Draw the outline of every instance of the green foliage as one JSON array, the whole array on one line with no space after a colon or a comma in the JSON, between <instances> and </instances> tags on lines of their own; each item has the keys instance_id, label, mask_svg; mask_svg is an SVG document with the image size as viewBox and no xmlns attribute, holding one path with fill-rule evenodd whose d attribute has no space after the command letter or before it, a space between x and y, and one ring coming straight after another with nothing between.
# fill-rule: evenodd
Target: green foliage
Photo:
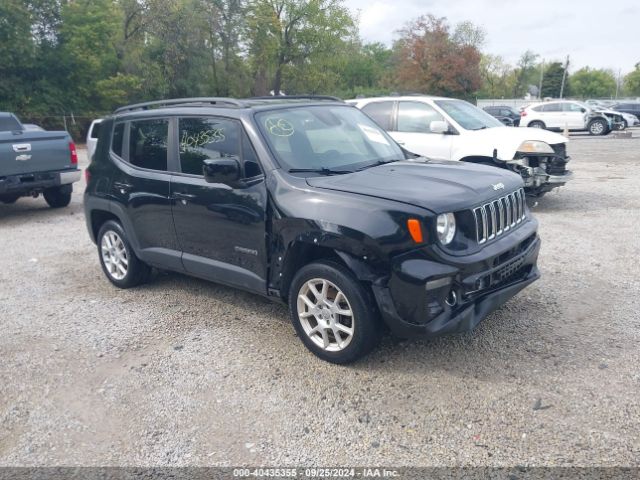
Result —
<instances>
[{"instance_id":1,"label":"green foliage","mask_svg":"<svg viewBox=\"0 0 640 480\"><path fill-rule=\"evenodd\" d=\"M542 97L544 98L548 97L559 98L560 96L562 81L564 73L564 66L559 62L552 62L545 68L542 86ZM564 88L563 97L569 96L568 81Z\"/></svg>"},{"instance_id":2,"label":"green foliage","mask_svg":"<svg viewBox=\"0 0 640 480\"><path fill-rule=\"evenodd\" d=\"M584 99L591 98L599 98L610 97L614 95L616 91L616 80L613 72L601 69L591 69L588 67L584 67L571 75L570 80L571 91L573 95Z\"/></svg>"},{"instance_id":3,"label":"green foliage","mask_svg":"<svg viewBox=\"0 0 640 480\"><path fill-rule=\"evenodd\" d=\"M637 63L634 70L625 76L624 80L624 84L625 94L633 96L640 96L640 63Z\"/></svg>"},{"instance_id":4,"label":"green foliage","mask_svg":"<svg viewBox=\"0 0 640 480\"><path fill-rule=\"evenodd\" d=\"M379 43L363 44L358 32L357 19L340 0L1 0L0 5L0 110L8 110L48 128L65 128L81 136L92 119L108 113L120 105L154 99L189 96L224 96L243 97L274 92L331 94L346 98L389 94L394 91L416 91L462 97L523 97L532 85L538 85L541 66L535 53L526 51L514 67L499 57L480 53L485 43L485 30L468 21L451 26L446 19L426 15L409 23L396 37L393 49ZM609 71L582 69L574 74L569 83L577 95L588 97L610 96L616 87ZM546 66L543 95L558 97L563 65L555 63ZM625 78L625 93L640 96L640 65Z\"/></svg>"}]
</instances>

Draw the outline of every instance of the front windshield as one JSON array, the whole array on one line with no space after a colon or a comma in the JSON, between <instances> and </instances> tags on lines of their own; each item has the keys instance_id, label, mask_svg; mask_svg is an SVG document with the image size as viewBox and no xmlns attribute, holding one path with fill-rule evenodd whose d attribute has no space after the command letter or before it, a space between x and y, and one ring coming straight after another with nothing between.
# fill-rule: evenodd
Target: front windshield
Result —
<instances>
[{"instance_id":1,"label":"front windshield","mask_svg":"<svg viewBox=\"0 0 640 480\"><path fill-rule=\"evenodd\" d=\"M435 103L459 124L463 128L467 130L478 130L486 128L500 127L504 127L504 124L484 111L465 101L459 100L436 100Z\"/></svg>"},{"instance_id":2,"label":"front windshield","mask_svg":"<svg viewBox=\"0 0 640 480\"><path fill-rule=\"evenodd\" d=\"M366 166L405 158L403 151L386 133L364 114L354 107L333 105L329 106L299 106L256 113L258 125L281 166L287 169L310 169L353 170Z\"/></svg>"}]
</instances>

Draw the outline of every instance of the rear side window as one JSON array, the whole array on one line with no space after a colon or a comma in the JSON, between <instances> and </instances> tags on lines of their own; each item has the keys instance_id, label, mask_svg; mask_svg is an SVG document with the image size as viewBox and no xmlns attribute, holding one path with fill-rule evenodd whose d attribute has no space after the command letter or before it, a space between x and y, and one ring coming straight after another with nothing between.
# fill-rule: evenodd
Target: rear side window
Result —
<instances>
[{"instance_id":1,"label":"rear side window","mask_svg":"<svg viewBox=\"0 0 640 480\"><path fill-rule=\"evenodd\" d=\"M543 106L542 111L547 112L558 112L562 111L562 105L557 103L552 103L554 104L547 104Z\"/></svg>"},{"instance_id":2,"label":"rear side window","mask_svg":"<svg viewBox=\"0 0 640 480\"><path fill-rule=\"evenodd\" d=\"M203 175L203 161L209 159L215 159L233 157L240 159L240 125L236 122L231 120L211 117L201 118L180 118L179 123L179 142L180 162L182 174Z\"/></svg>"},{"instance_id":3,"label":"rear side window","mask_svg":"<svg viewBox=\"0 0 640 480\"><path fill-rule=\"evenodd\" d=\"M431 133L430 125L432 121L441 121L445 119L431 106L420 102L400 102L398 113L398 124L397 131L401 132L422 133Z\"/></svg>"},{"instance_id":4,"label":"rear side window","mask_svg":"<svg viewBox=\"0 0 640 480\"><path fill-rule=\"evenodd\" d=\"M100 127L101 123L95 123L92 128L90 136L90 138L97 139L99 136Z\"/></svg>"},{"instance_id":5,"label":"rear side window","mask_svg":"<svg viewBox=\"0 0 640 480\"><path fill-rule=\"evenodd\" d=\"M151 119L131 122L130 127L129 150L129 161L131 164L142 168L163 171L167 170L168 121L164 119Z\"/></svg>"},{"instance_id":6,"label":"rear side window","mask_svg":"<svg viewBox=\"0 0 640 480\"><path fill-rule=\"evenodd\" d=\"M382 128L387 131L391 130L392 120L392 114L394 102L390 101L386 102L376 102L365 105L362 110Z\"/></svg>"},{"instance_id":7,"label":"rear side window","mask_svg":"<svg viewBox=\"0 0 640 480\"><path fill-rule=\"evenodd\" d=\"M124 131L125 123L119 123L114 126L112 141L112 146L111 148L114 153L122 158L123 152L123 147Z\"/></svg>"},{"instance_id":8,"label":"rear side window","mask_svg":"<svg viewBox=\"0 0 640 480\"><path fill-rule=\"evenodd\" d=\"M0 131L14 131L21 130L22 128L19 122L12 116L4 116L0 118Z\"/></svg>"}]
</instances>

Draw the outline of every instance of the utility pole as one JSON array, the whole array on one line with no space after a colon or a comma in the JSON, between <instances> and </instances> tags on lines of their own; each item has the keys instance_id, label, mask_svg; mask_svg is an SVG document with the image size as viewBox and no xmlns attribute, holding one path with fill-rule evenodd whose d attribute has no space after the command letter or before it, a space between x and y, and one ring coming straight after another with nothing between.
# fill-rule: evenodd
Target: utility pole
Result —
<instances>
[{"instance_id":1,"label":"utility pole","mask_svg":"<svg viewBox=\"0 0 640 480\"><path fill-rule=\"evenodd\" d=\"M538 96L541 101L542 99L542 88L544 73L544 60L543 58L541 62L540 75L539 85Z\"/></svg>"},{"instance_id":2,"label":"utility pole","mask_svg":"<svg viewBox=\"0 0 640 480\"><path fill-rule=\"evenodd\" d=\"M620 83L621 83L621 69L619 69L618 76L616 82L616 90L615 97L616 101L618 99Z\"/></svg>"},{"instance_id":3,"label":"utility pole","mask_svg":"<svg viewBox=\"0 0 640 480\"><path fill-rule=\"evenodd\" d=\"M562 99L563 98L564 90L566 79L569 63L569 55L567 55L567 57L563 73L561 88L560 93L560 99Z\"/></svg>"}]
</instances>

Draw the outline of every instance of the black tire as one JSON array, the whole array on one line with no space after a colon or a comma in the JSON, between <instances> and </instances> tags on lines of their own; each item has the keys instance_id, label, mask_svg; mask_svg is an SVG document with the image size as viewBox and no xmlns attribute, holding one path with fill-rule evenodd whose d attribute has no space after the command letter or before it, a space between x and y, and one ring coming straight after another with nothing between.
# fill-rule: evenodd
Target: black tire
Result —
<instances>
[{"instance_id":1,"label":"black tire","mask_svg":"<svg viewBox=\"0 0 640 480\"><path fill-rule=\"evenodd\" d=\"M12 204L16 202L20 197L20 195L2 195L4 196L0 196L0 201L3 203L8 204Z\"/></svg>"},{"instance_id":2,"label":"black tire","mask_svg":"<svg viewBox=\"0 0 640 480\"><path fill-rule=\"evenodd\" d=\"M48 205L52 208L62 208L68 206L71 200L72 196L72 185L67 186L51 188L44 190L43 194L44 198Z\"/></svg>"},{"instance_id":3,"label":"black tire","mask_svg":"<svg viewBox=\"0 0 640 480\"><path fill-rule=\"evenodd\" d=\"M590 135L605 135L609 133L609 128L608 123L603 119L597 118L590 121L587 128Z\"/></svg>"},{"instance_id":4,"label":"black tire","mask_svg":"<svg viewBox=\"0 0 640 480\"><path fill-rule=\"evenodd\" d=\"M546 126L544 122L540 121L532 121L532 122L527 125L527 126L531 128L535 128L546 129Z\"/></svg>"},{"instance_id":5,"label":"black tire","mask_svg":"<svg viewBox=\"0 0 640 480\"><path fill-rule=\"evenodd\" d=\"M366 355L378 344L382 331L375 302L372 295L365 287L348 269L337 263L329 261L320 261L309 264L300 269L293 279L289 291L289 304L291 321L299 337L308 349L317 356L326 361L337 364L344 364L352 362ZM350 319L342 319L341 323L347 321L352 329L352 333L349 343L343 348L337 351L329 351L314 342L311 337L306 331L298 312L298 297L301 290L308 282L315 279L324 280L329 282L339 289L344 296L352 314ZM312 322L318 323L315 315L310 315L307 324ZM335 335L329 331L330 336L335 342Z\"/></svg>"},{"instance_id":6,"label":"black tire","mask_svg":"<svg viewBox=\"0 0 640 480\"><path fill-rule=\"evenodd\" d=\"M99 230L96 240L100 264L105 275L112 284L119 288L125 289L137 286L148 281L151 273L151 268L136 257L135 253L131 247L124 230L118 222L110 220L104 223ZM122 243L128 264L126 267L126 274L121 278L117 278L106 265L103 250L103 242L104 236L114 232Z\"/></svg>"},{"instance_id":7,"label":"black tire","mask_svg":"<svg viewBox=\"0 0 640 480\"><path fill-rule=\"evenodd\" d=\"M622 123L617 124L616 130L623 131L627 129L628 128L628 124L626 120L623 120Z\"/></svg>"}]
</instances>

